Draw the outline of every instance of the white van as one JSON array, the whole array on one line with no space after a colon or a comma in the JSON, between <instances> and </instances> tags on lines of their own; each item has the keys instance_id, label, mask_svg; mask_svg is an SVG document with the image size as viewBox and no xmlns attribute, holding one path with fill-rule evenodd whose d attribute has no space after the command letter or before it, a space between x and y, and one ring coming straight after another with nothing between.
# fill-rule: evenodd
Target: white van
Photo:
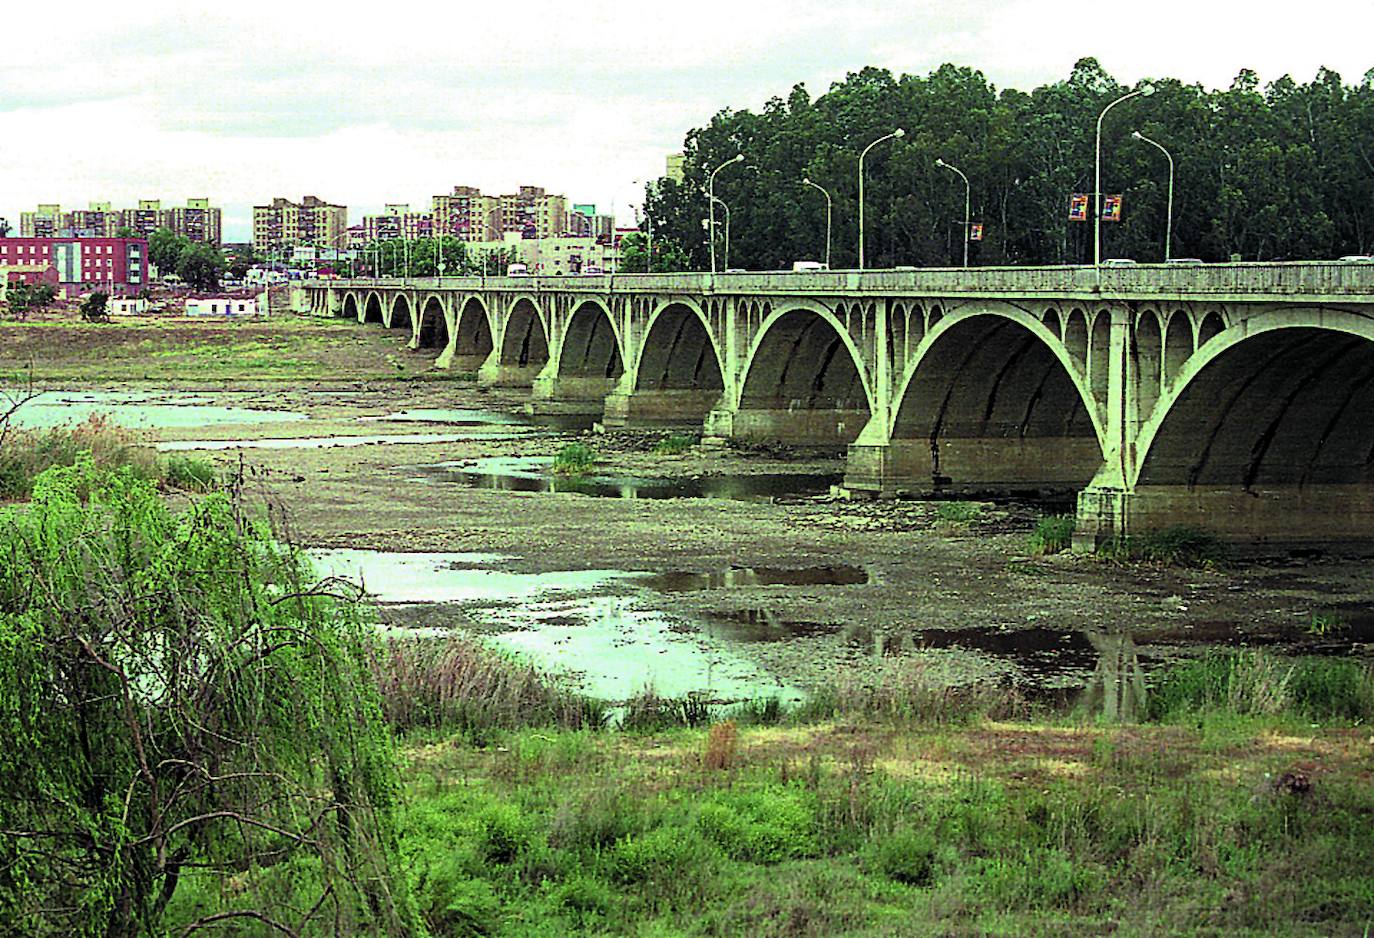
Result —
<instances>
[{"instance_id":1,"label":"white van","mask_svg":"<svg viewBox=\"0 0 1374 938\"><path fill-rule=\"evenodd\" d=\"M529 276L528 266L522 263L513 263L508 265L506 272L506 277L520 277Z\"/></svg>"},{"instance_id":2,"label":"white van","mask_svg":"<svg viewBox=\"0 0 1374 938\"><path fill-rule=\"evenodd\" d=\"M822 262L807 260L799 260L793 262L792 269L793 272L807 272L824 271L828 270L828 266Z\"/></svg>"}]
</instances>

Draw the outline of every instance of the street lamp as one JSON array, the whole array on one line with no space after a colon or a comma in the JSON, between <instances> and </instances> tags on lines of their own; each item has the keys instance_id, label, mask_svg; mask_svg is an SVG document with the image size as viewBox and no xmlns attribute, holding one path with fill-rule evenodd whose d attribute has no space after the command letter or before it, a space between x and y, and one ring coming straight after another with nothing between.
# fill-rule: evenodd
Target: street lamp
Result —
<instances>
[{"instance_id":1,"label":"street lamp","mask_svg":"<svg viewBox=\"0 0 1374 938\"><path fill-rule=\"evenodd\" d=\"M970 227L970 208L971 202L970 187L968 177L958 168L946 162L941 158L937 158L936 166L948 169L959 175L964 182L966 193L964 223L963 267L968 268L968 262Z\"/></svg>"},{"instance_id":2,"label":"street lamp","mask_svg":"<svg viewBox=\"0 0 1374 938\"><path fill-rule=\"evenodd\" d=\"M716 271L715 248L715 217L714 206L716 199L714 195L714 181L716 174L727 166L743 161L742 153L735 156L718 166L710 175L708 182L709 208L709 227L711 268L713 275Z\"/></svg>"},{"instance_id":3,"label":"street lamp","mask_svg":"<svg viewBox=\"0 0 1374 938\"><path fill-rule=\"evenodd\" d=\"M826 269L829 270L831 258L832 202L829 192L823 187L804 177L802 181L804 185L810 186L822 192L825 197L827 206L826 221L826 242L825 259Z\"/></svg>"},{"instance_id":4,"label":"street lamp","mask_svg":"<svg viewBox=\"0 0 1374 938\"><path fill-rule=\"evenodd\" d=\"M861 152L858 162L858 268L861 272L864 268L864 183L863 164L865 156L877 144L889 139L900 138L904 136L904 129L898 128L893 131L873 141Z\"/></svg>"},{"instance_id":5,"label":"street lamp","mask_svg":"<svg viewBox=\"0 0 1374 938\"><path fill-rule=\"evenodd\" d=\"M724 265L727 270L729 269L730 221L730 211L727 203L718 197L712 196L713 204L717 203L721 206L725 213L724 261Z\"/></svg>"},{"instance_id":6,"label":"street lamp","mask_svg":"<svg viewBox=\"0 0 1374 938\"><path fill-rule=\"evenodd\" d=\"M1101 137L1103 121L1108 111L1117 105L1136 96L1151 96L1154 92L1154 85L1147 83L1139 89L1125 94L1109 103L1100 113L1096 126L1095 153L1094 198L1094 267L1100 283L1100 238L1102 199L1100 182L1101 170Z\"/></svg>"},{"instance_id":7,"label":"street lamp","mask_svg":"<svg viewBox=\"0 0 1374 938\"><path fill-rule=\"evenodd\" d=\"M1175 171L1173 157L1161 144L1137 131L1133 131L1132 138L1148 143L1159 149L1167 158L1169 169L1169 177L1167 195L1166 228L1166 236L1164 254L1164 260L1167 264L1171 258L1172 207Z\"/></svg>"}]
</instances>

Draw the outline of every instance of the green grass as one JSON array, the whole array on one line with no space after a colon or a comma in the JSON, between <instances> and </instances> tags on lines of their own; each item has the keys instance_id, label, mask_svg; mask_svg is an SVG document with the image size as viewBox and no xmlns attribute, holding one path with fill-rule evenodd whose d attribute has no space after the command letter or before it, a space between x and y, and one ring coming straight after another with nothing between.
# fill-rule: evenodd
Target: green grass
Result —
<instances>
[{"instance_id":1,"label":"green grass","mask_svg":"<svg viewBox=\"0 0 1374 938\"><path fill-rule=\"evenodd\" d=\"M1364 873L1374 861L1374 791L1357 781L1361 741L1337 736L1274 737L1263 719L1247 718L1227 748L1208 751L1202 730L1173 727L1102 728L1049 724L1003 724L937 729L866 722L744 730L739 764L723 773L704 770L705 729L678 729L652 735L539 732L540 747L556 748L565 736L577 740L566 758L540 764L523 755L535 733L518 731L481 750L458 744L413 748L401 843L423 913L435 934L528 935L731 935L1119 934L1358 934L1374 916L1374 883ZM1292 769L1306 745L1321 748L1327 772L1299 794L1274 781Z\"/></svg>"},{"instance_id":2,"label":"green grass","mask_svg":"<svg viewBox=\"0 0 1374 938\"><path fill-rule=\"evenodd\" d=\"M1247 716L1277 716L1285 714L1313 720L1374 721L1374 670L1367 664L1343 658L1286 658L1261 650L1213 651L1200 658L1171 667L1157 677L1151 689L1148 704L1150 716L1157 720L1176 720L1217 711Z\"/></svg>"},{"instance_id":3,"label":"green grass","mask_svg":"<svg viewBox=\"0 0 1374 938\"><path fill-rule=\"evenodd\" d=\"M597 455L593 449L582 443L572 443L563 447L556 455L551 468L555 474L567 476L585 475L591 473L595 468L597 460Z\"/></svg>"},{"instance_id":4,"label":"green grass","mask_svg":"<svg viewBox=\"0 0 1374 938\"><path fill-rule=\"evenodd\" d=\"M983 512L983 505L977 502L955 501L939 502L936 511L936 519L941 522L953 524L966 524L979 518Z\"/></svg>"},{"instance_id":5,"label":"green grass","mask_svg":"<svg viewBox=\"0 0 1374 938\"><path fill-rule=\"evenodd\" d=\"M1099 556L1112 561L1156 563L1173 566L1210 566L1225 560L1225 546L1210 533L1188 526L1180 525L1115 540L1099 548Z\"/></svg>"},{"instance_id":6,"label":"green grass","mask_svg":"<svg viewBox=\"0 0 1374 938\"><path fill-rule=\"evenodd\" d=\"M1072 547L1072 539L1076 524L1076 517L1071 514L1040 517L1029 539L1028 545L1032 554L1041 555L1056 554Z\"/></svg>"},{"instance_id":7,"label":"green grass","mask_svg":"<svg viewBox=\"0 0 1374 938\"><path fill-rule=\"evenodd\" d=\"M673 433L663 438L656 443L651 451L656 455L667 456L679 455L691 450L698 442L697 438L682 433Z\"/></svg>"}]
</instances>

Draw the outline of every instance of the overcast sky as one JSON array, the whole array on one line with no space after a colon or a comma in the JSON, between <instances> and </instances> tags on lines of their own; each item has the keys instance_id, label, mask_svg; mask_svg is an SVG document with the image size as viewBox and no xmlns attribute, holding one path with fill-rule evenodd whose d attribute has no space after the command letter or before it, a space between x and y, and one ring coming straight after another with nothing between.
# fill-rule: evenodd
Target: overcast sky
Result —
<instances>
[{"instance_id":1,"label":"overcast sky","mask_svg":"<svg viewBox=\"0 0 1374 938\"><path fill-rule=\"evenodd\" d=\"M893 3L805 0L517 2L298 4L291 0L115 3L7 3L0 92L0 212L13 222L41 201L76 209L95 199L131 206L138 198L161 198L165 207L204 195L225 209L225 240L246 240L251 234L251 204L310 193L349 206L351 222L391 201L428 209L430 196L467 183L496 194L529 183L616 211L628 223L645 179L662 174L665 155L680 149L684 134L722 108L756 108L801 81L815 96L865 64L921 75L946 61L981 69L997 87L1032 88L1067 76L1075 59L1092 54L1123 83L1158 74L1224 88L1241 68L1255 69L1265 83L1288 73L1305 82L1324 64L1353 83L1374 65L1374 1L1314 0L1299 4L1258 0L1158 0L1122 5L1076 0L911 0Z\"/></svg>"}]
</instances>

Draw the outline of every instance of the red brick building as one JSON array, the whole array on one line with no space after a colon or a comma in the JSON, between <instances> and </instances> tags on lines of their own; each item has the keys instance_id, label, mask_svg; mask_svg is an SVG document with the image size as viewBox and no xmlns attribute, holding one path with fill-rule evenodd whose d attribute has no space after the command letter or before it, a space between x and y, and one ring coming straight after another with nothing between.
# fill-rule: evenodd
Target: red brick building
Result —
<instances>
[{"instance_id":1,"label":"red brick building","mask_svg":"<svg viewBox=\"0 0 1374 938\"><path fill-rule=\"evenodd\" d=\"M18 238L0 238L0 264L10 282L48 282L56 285L63 296L72 297L94 290L101 290L113 296L133 296L148 284L148 241L141 238L126 238L22 237Z\"/></svg>"}]
</instances>

